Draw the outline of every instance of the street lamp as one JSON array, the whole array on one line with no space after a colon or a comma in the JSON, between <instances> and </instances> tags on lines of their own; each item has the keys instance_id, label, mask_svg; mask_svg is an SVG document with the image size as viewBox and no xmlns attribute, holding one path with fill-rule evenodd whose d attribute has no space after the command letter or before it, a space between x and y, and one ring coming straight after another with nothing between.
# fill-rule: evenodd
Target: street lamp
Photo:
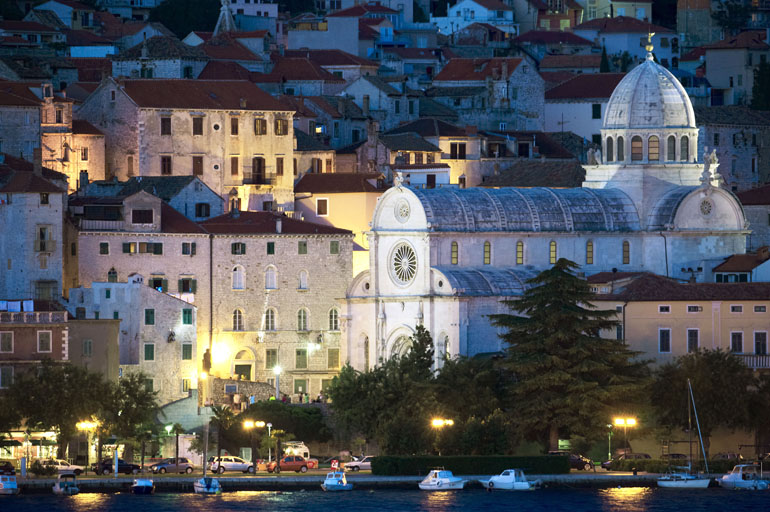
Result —
<instances>
[{"instance_id":1,"label":"street lamp","mask_svg":"<svg viewBox=\"0 0 770 512\"><path fill-rule=\"evenodd\" d=\"M264 422L256 422L252 420L245 420L243 423L243 427L249 432L250 438L251 456L252 466L256 474L256 462L254 442L253 430L257 425L257 423L262 423L264 426Z\"/></svg>"},{"instance_id":2,"label":"street lamp","mask_svg":"<svg viewBox=\"0 0 770 512\"><path fill-rule=\"evenodd\" d=\"M272 423L267 423L266 426L268 430L268 462L272 461L271 460L271 433Z\"/></svg>"},{"instance_id":3,"label":"street lamp","mask_svg":"<svg viewBox=\"0 0 770 512\"><path fill-rule=\"evenodd\" d=\"M445 427L454 425L454 421L452 419L436 418L431 419L431 426L437 431L436 438L436 445L438 456L441 456L440 449L438 446L439 435L441 430Z\"/></svg>"},{"instance_id":4,"label":"street lamp","mask_svg":"<svg viewBox=\"0 0 770 512\"><path fill-rule=\"evenodd\" d=\"M280 366L276 365L273 369L273 370L275 377L275 396L276 400L279 400L279 380L282 370Z\"/></svg>"},{"instance_id":5,"label":"street lamp","mask_svg":"<svg viewBox=\"0 0 770 512\"><path fill-rule=\"evenodd\" d=\"M624 430L625 445L625 449L624 454L628 455L628 449L629 447L627 435L627 428L631 427L632 428L637 426L637 421L635 418L631 418L616 417L614 420L614 426L622 426Z\"/></svg>"},{"instance_id":6,"label":"street lamp","mask_svg":"<svg viewBox=\"0 0 770 512\"><path fill-rule=\"evenodd\" d=\"M81 431L85 431L87 440L86 463L84 469L84 474L86 474L89 466L90 444L90 432L94 430L98 425L98 423L93 421L81 421L76 424L77 429Z\"/></svg>"},{"instance_id":7,"label":"street lamp","mask_svg":"<svg viewBox=\"0 0 770 512\"><path fill-rule=\"evenodd\" d=\"M608 430L608 460L612 460L612 456L611 441L613 433L612 429L613 425L611 424L607 424Z\"/></svg>"}]
</instances>

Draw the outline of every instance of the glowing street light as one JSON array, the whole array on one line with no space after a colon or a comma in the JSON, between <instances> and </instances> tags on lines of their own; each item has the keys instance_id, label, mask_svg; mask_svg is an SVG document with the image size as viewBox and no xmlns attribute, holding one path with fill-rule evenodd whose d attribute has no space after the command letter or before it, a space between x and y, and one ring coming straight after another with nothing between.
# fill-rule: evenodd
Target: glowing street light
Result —
<instances>
[{"instance_id":1,"label":"glowing street light","mask_svg":"<svg viewBox=\"0 0 770 512\"><path fill-rule=\"evenodd\" d=\"M438 446L439 435L441 430L445 427L454 425L454 421L452 419L438 418L433 418L431 421L431 425L436 431L436 445L438 456L441 456L440 449Z\"/></svg>"},{"instance_id":2,"label":"glowing street light","mask_svg":"<svg viewBox=\"0 0 770 512\"><path fill-rule=\"evenodd\" d=\"M627 434L627 430L629 427L632 428L637 426L637 420L631 417L627 418L621 417L615 417L613 421L615 426L622 427L624 431L625 445L625 449L624 454L628 455L628 449L629 447Z\"/></svg>"},{"instance_id":3,"label":"glowing street light","mask_svg":"<svg viewBox=\"0 0 770 512\"><path fill-rule=\"evenodd\" d=\"M99 424L94 421L81 421L76 424L77 429L86 433L87 442L86 463L84 469L84 474L87 474L88 469L89 465L90 445L90 433L97 428Z\"/></svg>"}]
</instances>

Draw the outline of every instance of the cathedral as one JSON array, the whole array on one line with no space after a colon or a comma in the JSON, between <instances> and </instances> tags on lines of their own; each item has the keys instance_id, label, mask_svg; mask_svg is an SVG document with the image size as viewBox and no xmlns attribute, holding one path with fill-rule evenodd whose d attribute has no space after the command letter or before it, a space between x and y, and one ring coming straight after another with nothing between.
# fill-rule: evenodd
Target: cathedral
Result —
<instances>
[{"instance_id":1,"label":"cathedral","mask_svg":"<svg viewBox=\"0 0 770 512\"><path fill-rule=\"evenodd\" d=\"M351 365L362 371L409 349L410 337L420 323L433 334L437 366L445 354L470 356L502 350L502 343L486 315L508 311L502 301L522 294L527 280L564 257L578 263L584 276L606 271L643 271L673 277L711 280L711 269L729 255L745 252L748 227L740 201L729 191L721 187L716 156L705 152L701 162L697 155L698 135L693 108L684 88L669 71L654 62L649 46L647 59L624 77L612 94L603 120L601 149L592 154L582 188L413 189L399 182L382 196L374 212L370 232L370 269L356 276L347 290L343 332Z\"/></svg>"}]
</instances>

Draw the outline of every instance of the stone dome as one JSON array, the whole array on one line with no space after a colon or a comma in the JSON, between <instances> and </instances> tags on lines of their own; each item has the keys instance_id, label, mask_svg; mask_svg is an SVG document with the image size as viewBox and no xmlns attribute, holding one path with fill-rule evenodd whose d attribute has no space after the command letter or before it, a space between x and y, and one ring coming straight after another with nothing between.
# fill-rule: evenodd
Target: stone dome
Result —
<instances>
[{"instance_id":1,"label":"stone dome","mask_svg":"<svg viewBox=\"0 0 770 512\"><path fill-rule=\"evenodd\" d=\"M694 111L687 93L684 88L674 75L662 66L654 62L652 54L648 53L646 60L626 75L615 89L608 103L603 123L603 129L696 128Z\"/></svg>"}]
</instances>

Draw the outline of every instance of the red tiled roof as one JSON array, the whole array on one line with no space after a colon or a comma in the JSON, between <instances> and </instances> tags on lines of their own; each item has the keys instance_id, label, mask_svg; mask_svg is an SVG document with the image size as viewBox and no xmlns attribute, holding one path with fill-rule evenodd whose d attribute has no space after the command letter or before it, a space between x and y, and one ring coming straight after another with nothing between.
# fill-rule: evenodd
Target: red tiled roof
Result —
<instances>
[{"instance_id":1,"label":"red tiled roof","mask_svg":"<svg viewBox=\"0 0 770 512\"><path fill-rule=\"evenodd\" d=\"M72 128L73 134L82 135L105 135L101 131L85 120L73 119L72 122Z\"/></svg>"},{"instance_id":2,"label":"red tiled roof","mask_svg":"<svg viewBox=\"0 0 770 512\"><path fill-rule=\"evenodd\" d=\"M587 282L592 284L609 283L609 282L621 280L642 275L642 272L600 272L589 276L586 280Z\"/></svg>"},{"instance_id":3,"label":"red tiled roof","mask_svg":"<svg viewBox=\"0 0 770 512\"><path fill-rule=\"evenodd\" d=\"M29 41L18 36L2 36L0 39L0 44L4 46L37 46L37 44Z\"/></svg>"},{"instance_id":4,"label":"red tiled roof","mask_svg":"<svg viewBox=\"0 0 770 512\"><path fill-rule=\"evenodd\" d=\"M619 16L615 17L603 17L590 20L574 27L572 31L587 30L597 30L602 33L637 33L646 34L649 32L654 32L658 34L665 33L673 33L674 31L670 29L628 16Z\"/></svg>"},{"instance_id":5,"label":"red tiled roof","mask_svg":"<svg viewBox=\"0 0 770 512\"><path fill-rule=\"evenodd\" d=\"M752 30L739 33L737 36L729 37L715 43L703 46L702 48L707 50L724 49L741 49L766 50L770 48L766 41L767 36L765 30Z\"/></svg>"},{"instance_id":6,"label":"red tiled roof","mask_svg":"<svg viewBox=\"0 0 770 512\"><path fill-rule=\"evenodd\" d=\"M252 110L285 111L283 106L278 101L255 85L247 81L156 79L135 79L120 81L126 93L139 107L152 108L235 110ZM243 99L246 107L240 106Z\"/></svg>"},{"instance_id":7,"label":"red tiled roof","mask_svg":"<svg viewBox=\"0 0 770 512\"><path fill-rule=\"evenodd\" d=\"M50 27L37 22L31 21L1 20L0 23L0 30L4 30L14 32L56 32L56 30Z\"/></svg>"},{"instance_id":8,"label":"red tiled roof","mask_svg":"<svg viewBox=\"0 0 770 512\"><path fill-rule=\"evenodd\" d=\"M198 76L198 80L251 80L252 73L240 64L236 62L228 61L209 61Z\"/></svg>"},{"instance_id":9,"label":"red tiled roof","mask_svg":"<svg viewBox=\"0 0 770 512\"><path fill-rule=\"evenodd\" d=\"M770 185L765 185L760 187L735 193L740 201L744 206L751 205L770 205Z\"/></svg>"},{"instance_id":10,"label":"red tiled roof","mask_svg":"<svg viewBox=\"0 0 770 512\"><path fill-rule=\"evenodd\" d=\"M285 50L284 55L287 57L300 57L307 58L316 63L322 66L364 66L378 68L379 64L375 62L341 50L331 49L325 50ZM271 55L273 59L279 57L278 53L276 52Z\"/></svg>"},{"instance_id":11,"label":"red tiled roof","mask_svg":"<svg viewBox=\"0 0 770 512\"><path fill-rule=\"evenodd\" d=\"M545 55L540 63L540 69L580 68L594 68L599 69L601 64L601 55Z\"/></svg>"},{"instance_id":12,"label":"red tiled roof","mask_svg":"<svg viewBox=\"0 0 770 512\"><path fill-rule=\"evenodd\" d=\"M255 54L245 46L237 40L235 35L231 33L223 33L201 44L200 47L206 55L212 59L227 60L254 61L263 61L261 57Z\"/></svg>"},{"instance_id":13,"label":"red tiled roof","mask_svg":"<svg viewBox=\"0 0 770 512\"><path fill-rule=\"evenodd\" d=\"M317 64L306 58L281 57L276 61L273 69L269 75L286 81L291 80L321 80L325 82L344 83L343 79L334 75Z\"/></svg>"},{"instance_id":14,"label":"red tiled roof","mask_svg":"<svg viewBox=\"0 0 770 512\"><path fill-rule=\"evenodd\" d=\"M439 59L434 52L438 49L418 48L384 48L382 53L397 55L403 59L420 60L437 60Z\"/></svg>"},{"instance_id":15,"label":"red tiled roof","mask_svg":"<svg viewBox=\"0 0 770 512\"><path fill-rule=\"evenodd\" d=\"M712 272L748 272L770 259L770 254L768 254L768 247L764 246L759 248L756 253L736 254L729 257L722 263L714 268Z\"/></svg>"},{"instance_id":16,"label":"red tiled roof","mask_svg":"<svg viewBox=\"0 0 770 512\"><path fill-rule=\"evenodd\" d=\"M43 192L54 193L63 193L64 191L49 180L52 179L66 181L66 176L55 171L45 168L42 169L42 176L33 172L34 168L33 164L22 159L6 154L0 153L2 157L2 162L0 162L0 192L5 193L39 193Z\"/></svg>"},{"instance_id":17,"label":"red tiled roof","mask_svg":"<svg viewBox=\"0 0 770 512\"><path fill-rule=\"evenodd\" d=\"M204 233L207 231L198 224L192 221L163 201L161 203L161 231L165 233Z\"/></svg>"},{"instance_id":18,"label":"red tiled roof","mask_svg":"<svg viewBox=\"0 0 770 512\"><path fill-rule=\"evenodd\" d=\"M394 14L398 14L398 11L389 8L378 4L359 4L346 9L341 10L331 14L327 15L327 18L334 17L361 17L369 13Z\"/></svg>"},{"instance_id":19,"label":"red tiled roof","mask_svg":"<svg viewBox=\"0 0 770 512\"><path fill-rule=\"evenodd\" d=\"M616 87L625 75L622 73L595 73L585 74L579 74L553 88L545 92L545 100L554 99L570 99L593 98L610 98Z\"/></svg>"},{"instance_id":20,"label":"red tiled roof","mask_svg":"<svg viewBox=\"0 0 770 512\"><path fill-rule=\"evenodd\" d=\"M366 23L364 18L360 18L358 21L358 34L359 40L376 40L379 36L379 32L374 28L370 26Z\"/></svg>"},{"instance_id":21,"label":"red tiled roof","mask_svg":"<svg viewBox=\"0 0 770 512\"><path fill-rule=\"evenodd\" d=\"M317 114L305 105L305 97L282 95L277 98L281 103L285 105L286 109L295 111L294 117L295 121L298 117L311 118L316 118Z\"/></svg>"},{"instance_id":22,"label":"red tiled roof","mask_svg":"<svg viewBox=\"0 0 770 512\"><path fill-rule=\"evenodd\" d=\"M250 38L264 38L269 34L269 30L253 30L255 31L237 32L232 34L235 38L239 39Z\"/></svg>"},{"instance_id":23,"label":"red tiled roof","mask_svg":"<svg viewBox=\"0 0 770 512\"><path fill-rule=\"evenodd\" d=\"M28 172L32 172L34 169L33 163L18 157L13 156L8 154L4 154L4 161L3 165L15 171ZM53 180L66 181L67 177L65 174L58 172L46 167L42 167L42 175L44 179Z\"/></svg>"},{"instance_id":24,"label":"red tiled roof","mask_svg":"<svg viewBox=\"0 0 770 512\"><path fill-rule=\"evenodd\" d=\"M705 56L706 51L704 47L698 47L683 55L680 59L680 61L699 61L701 57Z\"/></svg>"},{"instance_id":25,"label":"red tiled roof","mask_svg":"<svg viewBox=\"0 0 770 512\"><path fill-rule=\"evenodd\" d=\"M576 76L576 73L568 71L541 71L540 74L543 79L546 83L546 91Z\"/></svg>"},{"instance_id":26,"label":"red tiled roof","mask_svg":"<svg viewBox=\"0 0 770 512\"><path fill-rule=\"evenodd\" d=\"M325 173L321 174L311 173L304 175L295 186L295 193L349 193L372 192L384 192L386 188L378 188L370 182L383 178L380 173Z\"/></svg>"},{"instance_id":27,"label":"red tiled roof","mask_svg":"<svg viewBox=\"0 0 770 512\"><path fill-rule=\"evenodd\" d=\"M767 301L770 296L770 283L764 282L740 283L682 283L672 279L653 274L645 273L627 285L618 293L600 296L597 300L650 301L670 301L753 300L762 300Z\"/></svg>"},{"instance_id":28,"label":"red tiled roof","mask_svg":"<svg viewBox=\"0 0 770 512\"><path fill-rule=\"evenodd\" d=\"M480 80L484 80L488 77L493 77L493 75L501 76L503 63L507 63L508 76L513 73L518 66L522 62L522 58L481 58L477 59L463 58L452 58L434 79L434 81Z\"/></svg>"},{"instance_id":29,"label":"red tiled roof","mask_svg":"<svg viewBox=\"0 0 770 512\"><path fill-rule=\"evenodd\" d=\"M4 81L0 83L0 105L13 106L40 106L42 102L30 89L31 83Z\"/></svg>"},{"instance_id":30,"label":"red tiled roof","mask_svg":"<svg viewBox=\"0 0 770 512\"><path fill-rule=\"evenodd\" d=\"M235 217L228 213L200 223L201 227L206 231L213 234L252 234L256 235L263 234L276 234L276 219L282 219L281 234L327 234L350 235L351 231L299 220L269 212L241 211Z\"/></svg>"},{"instance_id":31,"label":"red tiled roof","mask_svg":"<svg viewBox=\"0 0 770 512\"><path fill-rule=\"evenodd\" d=\"M194 31L192 32L205 42L206 41L210 40L213 36L213 32L201 31Z\"/></svg>"},{"instance_id":32,"label":"red tiled roof","mask_svg":"<svg viewBox=\"0 0 770 512\"><path fill-rule=\"evenodd\" d=\"M112 61L108 58L70 58L66 60L78 70L78 81L89 82L100 82L104 77L111 76L112 72Z\"/></svg>"},{"instance_id":33,"label":"red tiled roof","mask_svg":"<svg viewBox=\"0 0 770 512\"><path fill-rule=\"evenodd\" d=\"M587 45L592 46L593 42L567 31L559 31L531 30L517 37L512 41L515 43L553 44Z\"/></svg>"}]
</instances>

